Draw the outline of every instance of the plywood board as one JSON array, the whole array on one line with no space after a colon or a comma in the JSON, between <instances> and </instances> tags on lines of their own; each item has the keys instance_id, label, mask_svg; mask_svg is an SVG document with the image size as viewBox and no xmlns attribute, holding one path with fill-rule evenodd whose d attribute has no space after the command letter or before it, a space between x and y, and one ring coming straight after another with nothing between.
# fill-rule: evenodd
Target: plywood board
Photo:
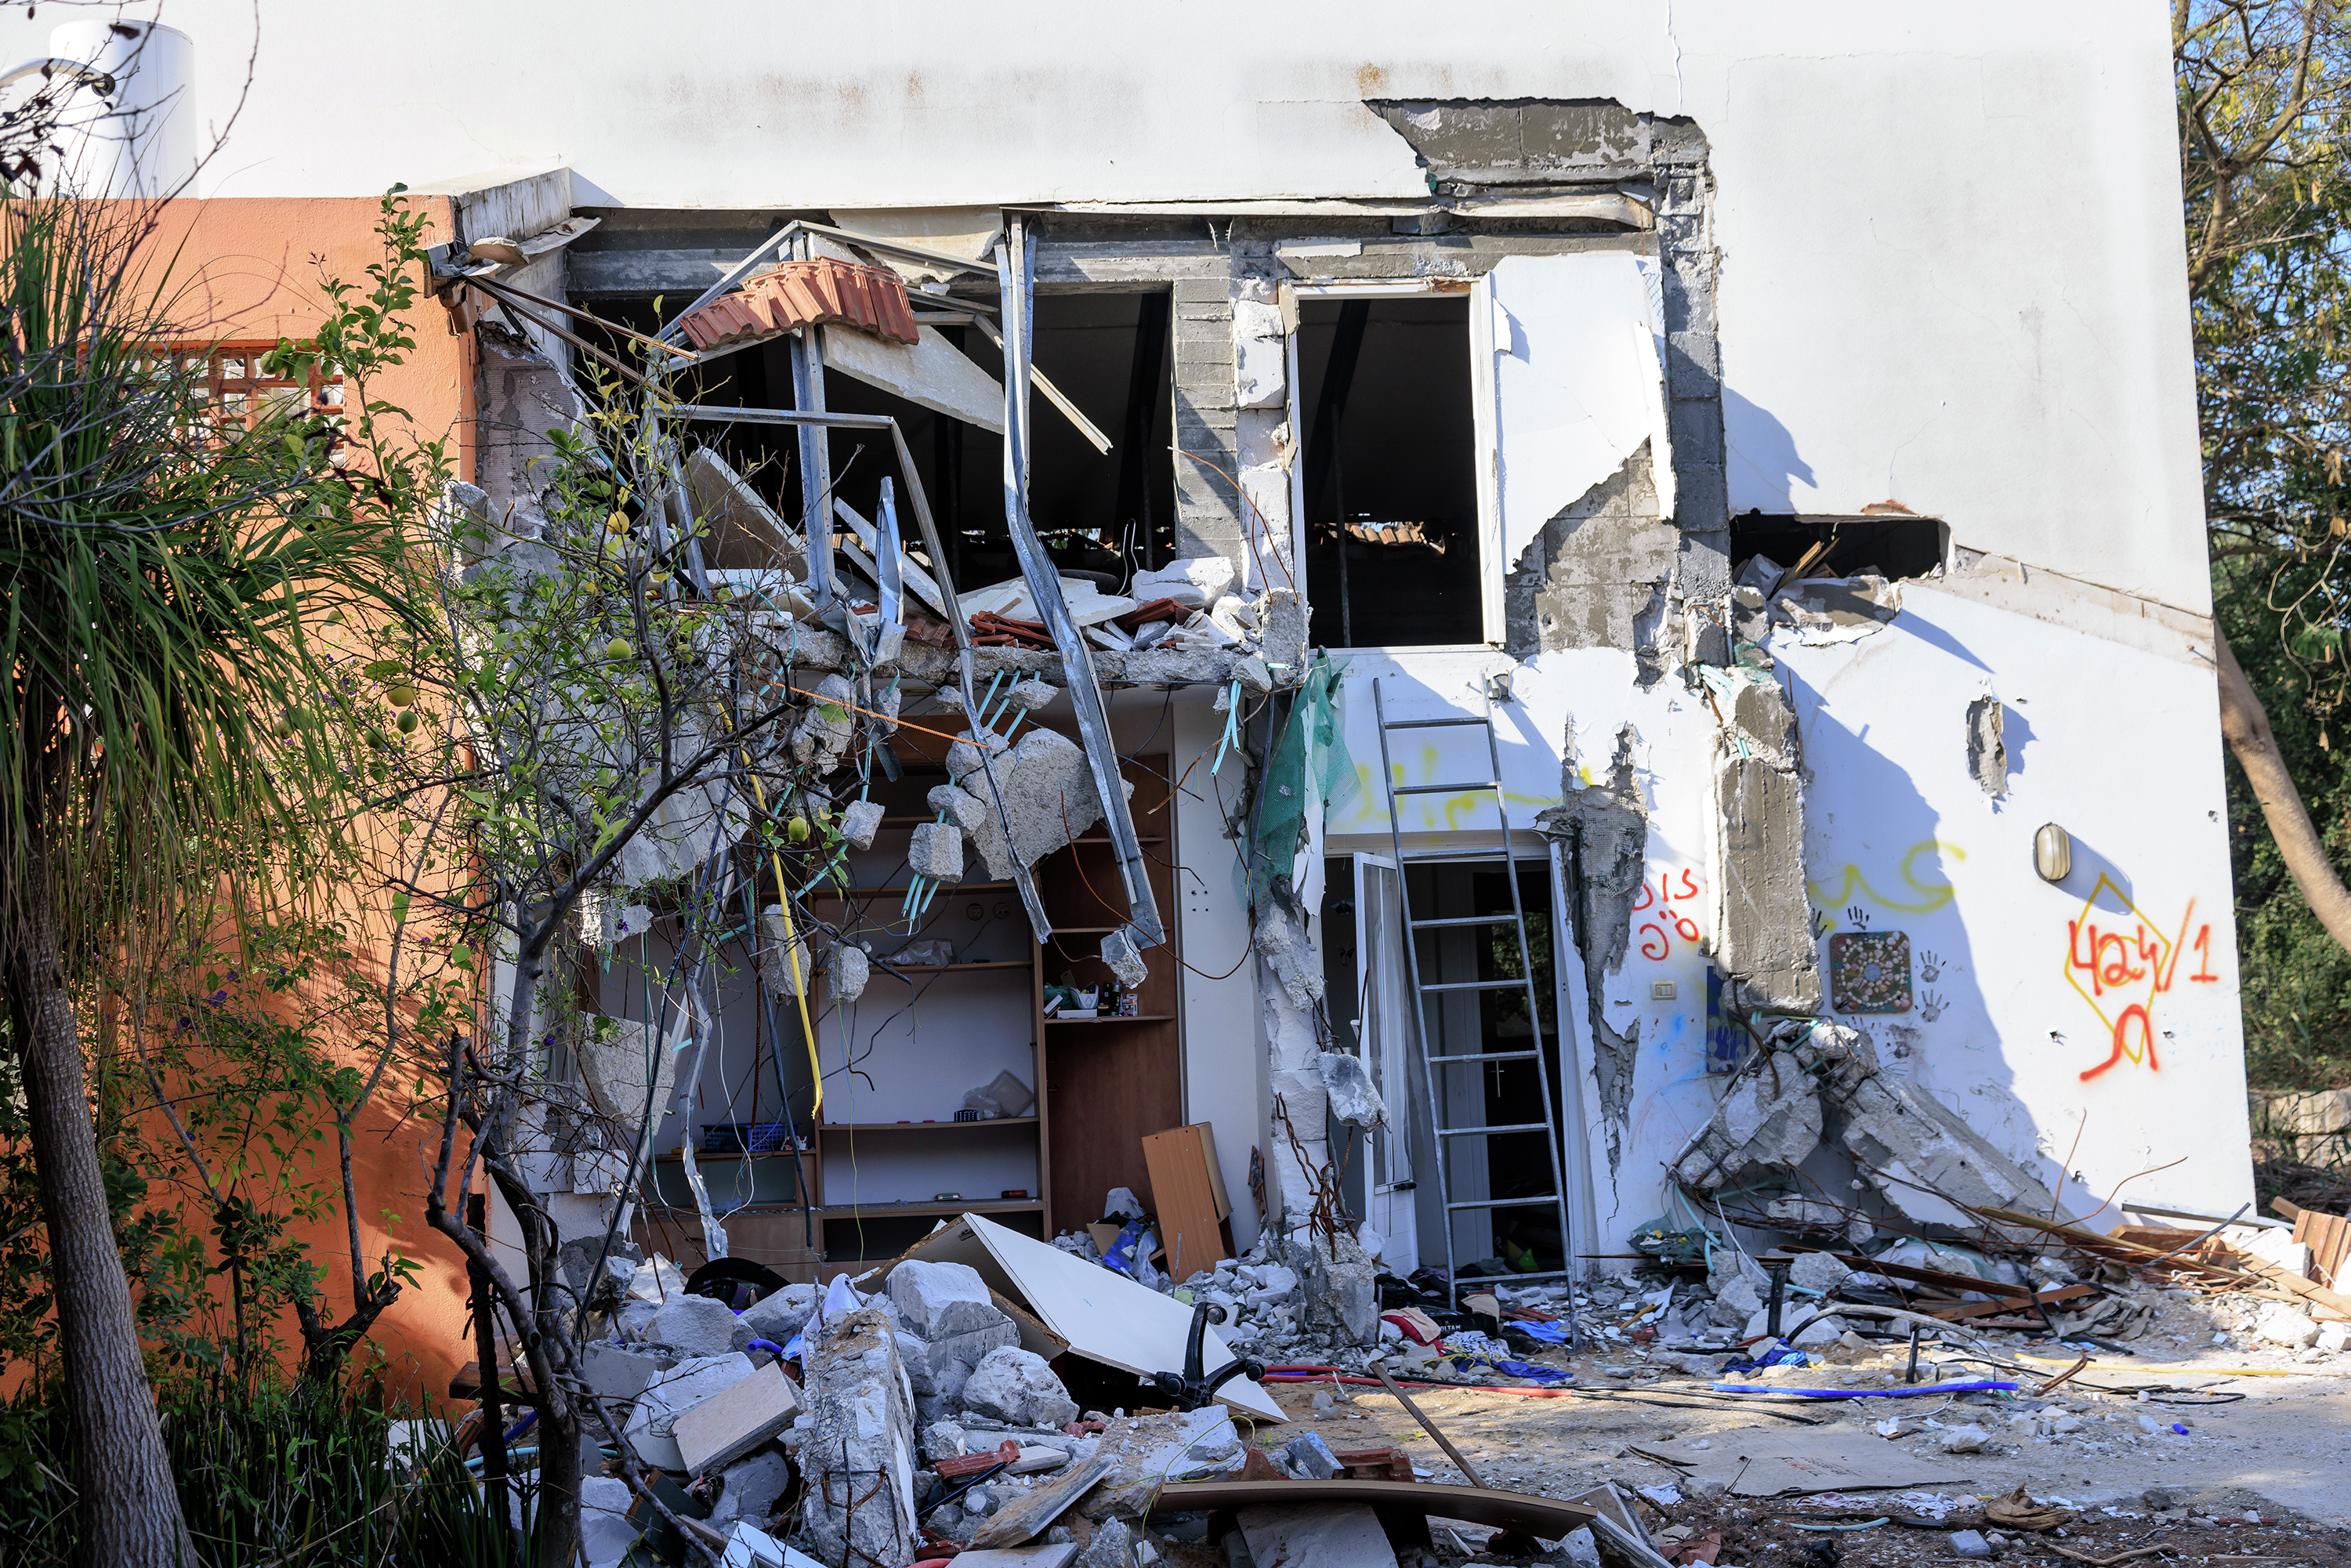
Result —
<instances>
[{"instance_id":1,"label":"plywood board","mask_svg":"<svg viewBox=\"0 0 2351 1568\"><path fill-rule=\"evenodd\" d=\"M967 1214L906 1251L905 1258L963 1263L974 1268L990 1288L1022 1302L1044 1326L1068 1343L1071 1354L1140 1375L1182 1369L1192 1313L1188 1307L1106 1269L976 1215ZM1270 1422L1285 1418L1263 1388L1243 1377L1224 1385L1220 1400ZM1204 1333L1203 1361L1212 1369L1234 1355L1212 1325Z\"/></svg>"},{"instance_id":2,"label":"plywood board","mask_svg":"<svg viewBox=\"0 0 2351 1568\"><path fill-rule=\"evenodd\" d=\"M909 346L849 327L829 327L820 332L825 365L936 413L1000 434L1003 429L1004 393L1000 383L956 348L933 327L917 326L918 342Z\"/></svg>"},{"instance_id":3,"label":"plywood board","mask_svg":"<svg viewBox=\"0 0 2351 1568\"><path fill-rule=\"evenodd\" d=\"M1662 1442L1632 1444L1633 1452L1685 1469L1690 1479L1719 1479L1739 1496L1759 1497L1839 1490L1957 1484L1971 1479L1968 1474L1916 1458L1865 1428L1835 1427L1792 1429L1754 1427Z\"/></svg>"},{"instance_id":4,"label":"plywood board","mask_svg":"<svg viewBox=\"0 0 2351 1568\"><path fill-rule=\"evenodd\" d=\"M1153 1208L1157 1218L1168 1271L1180 1281L1214 1266L1228 1255L1223 1244L1212 1174L1214 1155L1204 1153L1203 1126L1194 1124L1149 1134L1140 1140L1149 1175Z\"/></svg>"}]
</instances>

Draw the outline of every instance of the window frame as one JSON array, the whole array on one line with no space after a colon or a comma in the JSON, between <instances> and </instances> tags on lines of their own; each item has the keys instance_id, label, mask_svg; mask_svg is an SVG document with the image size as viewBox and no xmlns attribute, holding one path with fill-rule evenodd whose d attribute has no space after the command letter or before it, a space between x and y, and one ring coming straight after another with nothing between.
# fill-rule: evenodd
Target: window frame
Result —
<instances>
[{"instance_id":1,"label":"window frame","mask_svg":"<svg viewBox=\"0 0 2351 1568\"><path fill-rule=\"evenodd\" d=\"M1491 295L1487 278L1480 275L1464 290L1452 279L1413 279L1284 284L1282 288L1294 298L1386 300L1468 295L1474 475L1479 559L1480 642L1447 644L1360 645L1343 651L1407 657L1414 654L1493 651L1504 645L1502 533L1495 471L1498 459ZM1289 477L1292 549L1310 607L1316 588L1308 571L1304 444L1311 435L1301 423L1297 329L1286 334L1287 416L1297 443Z\"/></svg>"}]
</instances>

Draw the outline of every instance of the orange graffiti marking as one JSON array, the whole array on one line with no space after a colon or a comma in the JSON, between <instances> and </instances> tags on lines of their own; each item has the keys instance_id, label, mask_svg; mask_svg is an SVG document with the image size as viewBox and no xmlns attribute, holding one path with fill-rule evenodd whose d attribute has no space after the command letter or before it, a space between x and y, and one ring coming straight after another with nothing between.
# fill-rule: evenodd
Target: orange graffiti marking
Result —
<instances>
[{"instance_id":1,"label":"orange graffiti marking","mask_svg":"<svg viewBox=\"0 0 2351 1568\"><path fill-rule=\"evenodd\" d=\"M1642 956L1656 961L1669 957L1676 935L1689 944L1699 941L1702 930L1690 916L1671 907L1675 903L1694 901L1701 896L1701 888L1693 870L1686 868L1679 874L1679 889L1675 889L1671 873L1661 873L1654 887L1645 880L1632 906L1636 916L1654 910L1635 929L1642 939L1638 949Z\"/></svg>"},{"instance_id":2,"label":"orange graffiti marking","mask_svg":"<svg viewBox=\"0 0 2351 1568\"><path fill-rule=\"evenodd\" d=\"M2191 945L2188 934L2193 919L2194 901L2189 900L2176 938L2168 936L2102 873L2077 918L2069 921L2065 977L2110 1030L2110 1054L2106 1060L2079 1073L2084 1082L2097 1077L2126 1060L2159 1071L2153 1012L2156 998L2171 990L2180 956L2192 946L2201 957L2200 968L2188 978L2192 982L2216 982L2220 977L2210 971L2210 924L2199 927ZM2092 918L2101 892L2111 892L2137 921L2129 929L2105 929ZM2110 1017L2104 998L2145 985L2145 998L2128 1001Z\"/></svg>"}]
</instances>

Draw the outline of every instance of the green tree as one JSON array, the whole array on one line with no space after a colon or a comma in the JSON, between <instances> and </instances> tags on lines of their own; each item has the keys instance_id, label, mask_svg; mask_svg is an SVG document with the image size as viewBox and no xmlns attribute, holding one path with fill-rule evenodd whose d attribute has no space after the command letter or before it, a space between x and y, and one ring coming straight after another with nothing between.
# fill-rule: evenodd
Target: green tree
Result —
<instances>
[{"instance_id":1,"label":"green tree","mask_svg":"<svg viewBox=\"0 0 2351 1568\"><path fill-rule=\"evenodd\" d=\"M133 204L0 201L0 303L11 328L0 352L0 578L8 588L0 643L14 704L0 782L0 962L48 1249L63 1389L73 1439L83 1562L177 1565L190 1548L157 1424L95 1125L78 1000L130 933L167 923L183 888L222 868L220 826L267 824L285 885L319 873L343 813L333 786L363 768L371 744L366 716L344 698L306 620L404 613L411 554L405 527L432 496L436 462L392 448L364 382L411 348L398 319L413 291L398 262L377 270L373 289L339 295L332 353L360 398L343 418L314 413L303 399L247 419L225 417L208 402L204 355L184 351L167 267L154 257L153 209ZM287 343L268 356L272 370L301 382L319 364L316 353ZM223 1219L240 1247L256 1239Z\"/></svg>"},{"instance_id":2,"label":"green tree","mask_svg":"<svg viewBox=\"0 0 2351 1568\"><path fill-rule=\"evenodd\" d=\"M2172 17L2182 142L2184 211L2215 604L2216 646L2223 733L2232 756L2231 815L2250 1072L2266 1083L2317 1082L2351 1071L2351 905L2335 860L2351 842L2351 789L2334 752L2346 687L2342 634L2351 533L2344 467L2351 430L2340 339L2345 318L2347 183L2341 144L2351 112L2351 32L2341 0L2174 0Z\"/></svg>"}]
</instances>

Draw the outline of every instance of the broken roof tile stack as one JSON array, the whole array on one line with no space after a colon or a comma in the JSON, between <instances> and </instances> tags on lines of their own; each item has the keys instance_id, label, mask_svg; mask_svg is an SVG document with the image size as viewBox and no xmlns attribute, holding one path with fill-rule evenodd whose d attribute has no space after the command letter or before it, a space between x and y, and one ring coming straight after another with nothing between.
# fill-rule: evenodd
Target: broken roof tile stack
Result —
<instances>
[{"instance_id":1,"label":"broken roof tile stack","mask_svg":"<svg viewBox=\"0 0 2351 1568\"><path fill-rule=\"evenodd\" d=\"M719 297L683 317L681 325L696 348L702 350L813 325L848 325L896 342L913 345L920 337L904 283L893 271L828 257L784 262L750 277L740 289Z\"/></svg>"}]
</instances>

